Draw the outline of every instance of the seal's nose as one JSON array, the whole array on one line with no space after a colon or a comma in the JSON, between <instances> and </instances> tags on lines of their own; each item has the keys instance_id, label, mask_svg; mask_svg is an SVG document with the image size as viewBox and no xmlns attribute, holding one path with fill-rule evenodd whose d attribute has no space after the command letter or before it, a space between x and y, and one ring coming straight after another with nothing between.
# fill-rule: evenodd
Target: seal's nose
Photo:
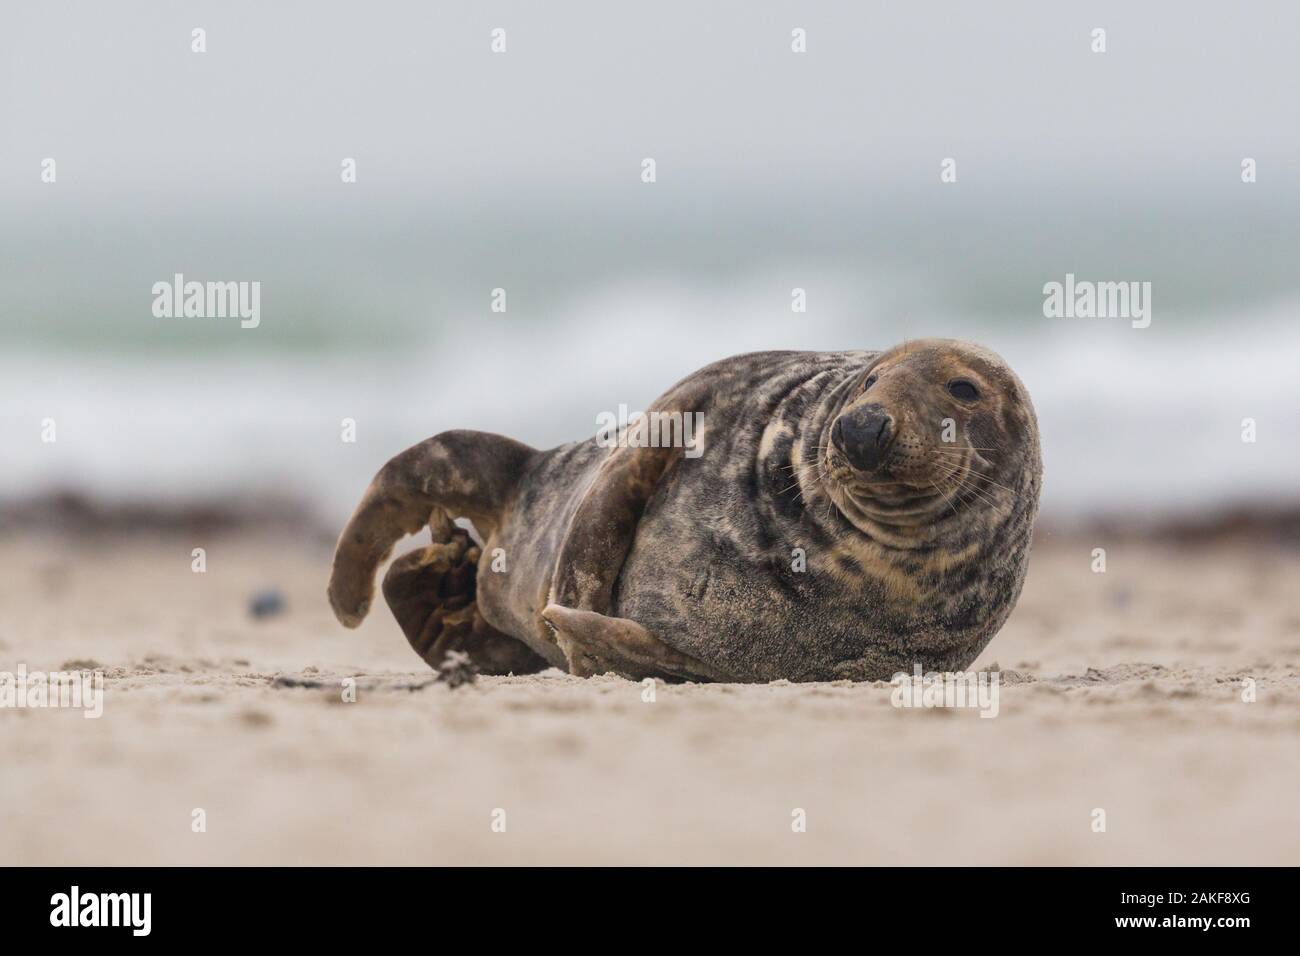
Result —
<instances>
[{"instance_id":1,"label":"seal's nose","mask_svg":"<svg viewBox=\"0 0 1300 956\"><path fill-rule=\"evenodd\" d=\"M833 426L831 436L832 443L843 453L854 467L862 471L871 472L878 468L894 437L893 420L879 404L870 404L853 409L839 416Z\"/></svg>"}]
</instances>

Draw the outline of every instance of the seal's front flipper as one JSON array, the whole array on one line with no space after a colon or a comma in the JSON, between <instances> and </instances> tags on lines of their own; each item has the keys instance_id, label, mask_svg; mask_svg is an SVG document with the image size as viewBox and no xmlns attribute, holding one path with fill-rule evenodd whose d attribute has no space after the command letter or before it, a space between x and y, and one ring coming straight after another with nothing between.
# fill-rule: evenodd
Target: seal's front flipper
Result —
<instances>
[{"instance_id":1,"label":"seal's front flipper","mask_svg":"<svg viewBox=\"0 0 1300 956\"><path fill-rule=\"evenodd\" d=\"M649 427L646 444L622 444L611 451L601 465L569 523L555 566L549 603L568 608L608 613L612 610L614 587L632 545L643 510L661 481L684 457L687 416L702 417L711 398L711 382L699 373L684 380L655 402L639 427ZM664 421L668 421L668 442L664 443ZM680 425L674 433L672 422ZM703 450L697 446L695 456Z\"/></svg>"},{"instance_id":2,"label":"seal's front flipper","mask_svg":"<svg viewBox=\"0 0 1300 956\"><path fill-rule=\"evenodd\" d=\"M605 458L571 519L555 565L548 604L541 614L574 674L585 676L611 671L633 679L666 675L691 680L727 680L725 676L698 660L678 652L637 623L614 615L614 590L646 506L661 481L682 458L685 446L662 443L662 433L651 443L621 444ZM685 422L686 416L700 414L711 398L707 377L694 376L681 382L656 402L644 420L654 429L655 416L667 415L669 421Z\"/></svg>"},{"instance_id":3,"label":"seal's front flipper","mask_svg":"<svg viewBox=\"0 0 1300 956\"><path fill-rule=\"evenodd\" d=\"M631 620L550 604L542 612L543 618L555 632L557 642L565 654L572 674L584 677L613 672L632 680L639 680L649 677L666 677L697 681L726 681L732 678L707 664L669 647L642 626Z\"/></svg>"}]
</instances>

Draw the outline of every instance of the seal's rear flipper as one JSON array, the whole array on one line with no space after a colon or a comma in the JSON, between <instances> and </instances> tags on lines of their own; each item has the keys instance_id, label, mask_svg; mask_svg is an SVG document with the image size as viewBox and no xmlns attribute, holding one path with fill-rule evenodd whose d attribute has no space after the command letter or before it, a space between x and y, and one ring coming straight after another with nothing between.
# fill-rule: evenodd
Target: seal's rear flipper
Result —
<instances>
[{"instance_id":1,"label":"seal's rear flipper","mask_svg":"<svg viewBox=\"0 0 1300 956\"><path fill-rule=\"evenodd\" d=\"M612 672L633 680L655 677L677 678L694 681L729 681L730 677L707 664L669 647L641 625L628 619L606 616L595 612L568 608L550 603L542 613L543 618L554 631L557 642L565 654L572 674L583 677Z\"/></svg>"},{"instance_id":2,"label":"seal's rear flipper","mask_svg":"<svg viewBox=\"0 0 1300 956\"><path fill-rule=\"evenodd\" d=\"M444 516L469 518L485 539L494 531L521 475L535 452L525 445L499 435L469 431L448 431L422 442L394 457L378 472L339 539L327 594L337 619L347 627L357 627L369 611L373 596L375 572L401 538L419 531L428 522L445 525Z\"/></svg>"},{"instance_id":3,"label":"seal's rear flipper","mask_svg":"<svg viewBox=\"0 0 1300 956\"><path fill-rule=\"evenodd\" d=\"M464 529L453 529L445 542L439 542L436 527L434 545L407 553L393 562L383 581L383 595L412 647L431 668L439 669L450 651L464 652L483 674L529 674L548 668L549 664L519 641L492 628L478 611L476 600L477 563L481 553Z\"/></svg>"}]
</instances>

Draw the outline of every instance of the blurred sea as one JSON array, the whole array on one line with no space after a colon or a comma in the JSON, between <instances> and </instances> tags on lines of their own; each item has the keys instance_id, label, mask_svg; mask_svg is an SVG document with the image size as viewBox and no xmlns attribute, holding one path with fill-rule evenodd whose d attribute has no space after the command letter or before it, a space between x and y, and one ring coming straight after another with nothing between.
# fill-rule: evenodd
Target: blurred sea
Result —
<instances>
[{"instance_id":1,"label":"blurred sea","mask_svg":"<svg viewBox=\"0 0 1300 956\"><path fill-rule=\"evenodd\" d=\"M268 494L301 498L329 521L343 518L386 457L422 438L453 426L499 431L543 447L593 434L598 411L645 406L676 379L717 358L749 350L885 348L907 337L954 336L983 342L1003 354L1026 382L1036 404L1045 444L1044 513L1059 516L1199 511L1225 503L1294 501L1300 424L1297 222L1285 209L1221 207L1193 215L1168 204L1125 215L1119 232L1104 208L1009 209L968 200L942 211L932 203L871 206L811 194L768 203L740 197L669 214L653 202L561 204L307 203L268 216L253 208L102 209L90 217L76 202L23 212L32 229L0 239L0 419L5 451L0 494L13 500L60 488L108 501L191 501ZM1045 319L1042 286L1068 272L1082 279L1153 282L1152 324L1139 331L1123 319ZM188 279L262 282L262 326L243 331L237 319L154 318L151 285L179 271ZM507 312L490 311L491 290L506 288ZM790 311L794 287L807 290L807 313ZM356 443L340 441L343 418L356 419ZM1242 419L1257 421L1257 442L1241 442ZM41 442L44 419L55 420L57 441Z\"/></svg>"}]
</instances>

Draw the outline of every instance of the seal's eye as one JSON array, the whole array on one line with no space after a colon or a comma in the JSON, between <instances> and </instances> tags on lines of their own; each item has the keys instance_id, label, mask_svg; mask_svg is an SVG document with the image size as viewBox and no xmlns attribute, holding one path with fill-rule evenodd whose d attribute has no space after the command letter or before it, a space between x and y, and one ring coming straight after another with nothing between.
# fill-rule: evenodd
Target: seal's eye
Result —
<instances>
[{"instance_id":1,"label":"seal's eye","mask_svg":"<svg viewBox=\"0 0 1300 956\"><path fill-rule=\"evenodd\" d=\"M958 379L948 383L947 388L950 394L954 397L964 401L973 401L979 397L979 393L975 385L968 380Z\"/></svg>"},{"instance_id":2,"label":"seal's eye","mask_svg":"<svg viewBox=\"0 0 1300 956\"><path fill-rule=\"evenodd\" d=\"M869 389L876 383L878 376L872 373L866 380L863 386L863 392Z\"/></svg>"}]
</instances>

